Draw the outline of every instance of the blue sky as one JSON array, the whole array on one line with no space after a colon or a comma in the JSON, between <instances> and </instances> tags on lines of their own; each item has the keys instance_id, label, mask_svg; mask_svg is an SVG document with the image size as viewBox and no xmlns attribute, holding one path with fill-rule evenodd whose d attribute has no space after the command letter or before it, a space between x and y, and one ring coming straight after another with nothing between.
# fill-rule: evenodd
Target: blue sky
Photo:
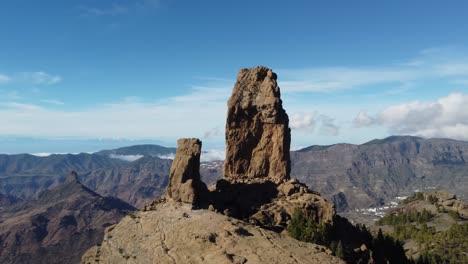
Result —
<instances>
[{"instance_id":1,"label":"blue sky","mask_svg":"<svg viewBox=\"0 0 468 264\"><path fill-rule=\"evenodd\" d=\"M208 149L223 148L226 105L239 68L267 65L278 74L284 105L290 116L294 148L316 144L331 144L341 142L360 143L394 134L407 134L428 137L446 137L468 140L468 24L467 1L378 1L238 1L114 0L19 1L4 0L0 7L0 153L39 152L79 152L146 142L173 146L179 137L200 137Z\"/></svg>"}]
</instances>

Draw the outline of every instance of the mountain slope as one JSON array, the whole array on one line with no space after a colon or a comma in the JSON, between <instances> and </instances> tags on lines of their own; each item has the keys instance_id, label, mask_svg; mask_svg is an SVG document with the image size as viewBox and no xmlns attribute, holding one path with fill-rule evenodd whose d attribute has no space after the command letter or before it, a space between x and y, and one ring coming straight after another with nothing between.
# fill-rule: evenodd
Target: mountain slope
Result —
<instances>
[{"instance_id":1,"label":"mountain slope","mask_svg":"<svg viewBox=\"0 0 468 264\"><path fill-rule=\"evenodd\" d=\"M434 188L449 189L462 198L466 199L468 182L468 143L449 139L424 139L416 137L393 136L385 139L373 140L362 145L338 144L327 146L314 146L291 152L291 176L304 182L314 190L319 192L335 203L339 212L351 212L355 209L368 209L369 207L388 206L398 197L410 195L413 191ZM40 158L29 155L0 155L0 192L22 198L30 197L45 189L50 188L64 181L64 177L58 176L55 168L60 172L70 169L78 171L83 182L92 189L104 195L119 197L135 206L140 207L162 193L167 184L169 172L172 161L149 156L153 154L173 153L174 149L148 145L141 145L100 152L96 154L80 154L77 159L72 155L58 155ZM201 163L200 172L203 180L209 185L221 177L222 171L222 162ZM116 155L143 155L143 157L132 162L109 158L112 153Z\"/></svg>"},{"instance_id":2,"label":"mountain slope","mask_svg":"<svg viewBox=\"0 0 468 264\"><path fill-rule=\"evenodd\" d=\"M291 153L292 165L292 176L304 182L336 203L339 211L358 208L367 208L390 203L396 196L406 196L417 190L421 190L433 188L451 190L463 198L467 194L468 178L468 142L445 139L425 139L414 137L398 137L394 136L381 140L374 140L361 145L338 144L324 148L309 148Z\"/></svg>"},{"instance_id":3,"label":"mountain slope","mask_svg":"<svg viewBox=\"0 0 468 264\"><path fill-rule=\"evenodd\" d=\"M394 209L376 223L380 228L393 237L402 241L408 257L427 263L467 263L468 259L466 253L468 250L467 238L468 234L468 203L461 200L457 199L455 195L445 191L433 191L423 193L419 192L404 200L403 203Z\"/></svg>"},{"instance_id":4,"label":"mountain slope","mask_svg":"<svg viewBox=\"0 0 468 264\"><path fill-rule=\"evenodd\" d=\"M0 215L0 263L77 263L83 252L100 241L105 227L116 223L129 211L136 209L119 199L102 197L83 185L77 180L71 179L70 181L41 193L36 200L18 203L6 208Z\"/></svg>"},{"instance_id":5,"label":"mountain slope","mask_svg":"<svg viewBox=\"0 0 468 264\"><path fill-rule=\"evenodd\" d=\"M157 157L170 155L171 154L175 154L176 148L170 148L157 145L145 144L147 145L137 145L125 147L109 150L104 150L94 153L100 155L106 156L115 155L137 155Z\"/></svg>"}]
</instances>

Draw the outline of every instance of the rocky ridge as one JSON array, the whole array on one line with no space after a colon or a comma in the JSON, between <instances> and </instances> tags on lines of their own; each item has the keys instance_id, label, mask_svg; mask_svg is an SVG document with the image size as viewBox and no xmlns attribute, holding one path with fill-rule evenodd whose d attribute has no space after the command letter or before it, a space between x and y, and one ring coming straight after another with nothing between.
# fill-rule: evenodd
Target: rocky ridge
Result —
<instances>
[{"instance_id":1,"label":"rocky ridge","mask_svg":"<svg viewBox=\"0 0 468 264\"><path fill-rule=\"evenodd\" d=\"M101 246L90 249L82 258L82 263L185 263L189 264L196 263L238 263L345 263L340 259L330 255L330 251L322 246L298 241L290 237L252 225L240 220L207 210L193 210L190 205L171 202L158 203L153 211L139 212L132 216L127 216L117 225L108 228Z\"/></svg>"},{"instance_id":2,"label":"rocky ridge","mask_svg":"<svg viewBox=\"0 0 468 264\"><path fill-rule=\"evenodd\" d=\"M124 215L135 208L126 203L115 198L102 197L80 183L76 173L72 172L68 177L68 181L56 187L41 193L36 200L28 201L20 201L2 210L0 214L0 263L77 263L84 252L91 246L99 242L104 232L105 227L116 223L121 220Z\"/></svg>"},{"instance_id":3,"label":"rocky ridge","mask_svg":"<svg viewBox=\"0 0 468 264\"><path fill-rule=\"evenodd\" d=\"M94 247L83 256L82 263L112 263L124 259L129 263L150 263L154 260L165 263L339 263L341 260L325 253L324 249L312 244L306 245L266 229L283 232L297 207L302 209L308 216L317 222L333 224L335 213L333 205L298 181L289 179L290 162L289 155L290 133L287 114L282 107L276 76L270 69L263 67L241 70L228 106L226 137L227 150L224 177L208 189L200 180L199 174L201 142L196 139L180 139L175 159L171 168L170 183L164 195L145 207L145 212L134 214L137 224L128 219L109 229L101 246ZM128 230L135 230L130 240ZM192 210L198 208L209 210Z\"/></svg>"}]
</instances>

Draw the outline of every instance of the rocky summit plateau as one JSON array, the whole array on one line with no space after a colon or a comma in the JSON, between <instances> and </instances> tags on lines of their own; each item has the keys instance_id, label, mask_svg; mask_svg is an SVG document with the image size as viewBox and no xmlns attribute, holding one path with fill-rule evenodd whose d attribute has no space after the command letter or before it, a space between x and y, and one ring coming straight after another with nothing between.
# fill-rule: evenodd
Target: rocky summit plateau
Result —
<instances>
[{"instance_id":1,"label":"rocky summit plateau","mask_svg":"<svg viewBox=\"0 0 468 264\"><path fill-rule=\"evenodd\" d=\"M143 212L137 212L127 217L117 225L107 228L102 244L92 248L82 258L82 263L341 263L342 260L332 255L330 251L320 246L295 240L285 234L285 230L293 215L295 210L299 209L315 222L333 224L336 215L333 204L327 201L317 193L312 192L307 186L294 179L290 179L290 131L288 117L282 106L279 87L276 82L277 75L265 66L240 70L231 98L228 103L228 113L226 127L226 158L224 162L224 176L213 185L208 187L200 179L200 163L201 141L197 139L179 139L177 151L171 168L169 182L165 194L146 206Z\"/></svg>"}]
</instances>

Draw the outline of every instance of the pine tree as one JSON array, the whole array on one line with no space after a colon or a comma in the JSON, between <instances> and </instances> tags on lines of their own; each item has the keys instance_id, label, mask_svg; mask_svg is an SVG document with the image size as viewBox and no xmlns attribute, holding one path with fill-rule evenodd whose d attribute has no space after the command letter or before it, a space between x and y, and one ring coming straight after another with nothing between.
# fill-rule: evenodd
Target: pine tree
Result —
<instances>
[{"instance_id":1,"label":"pine tree","mask_svg":"<svg viewBox=\"0 0 468 264\"><path fill-rule=\"evenodd\" d=\"M341 239L338 243L336 250L336 256L342 259L346 258L345 257L344 250L344 248L342 244Z\"/></svg>"}]
</instances>

